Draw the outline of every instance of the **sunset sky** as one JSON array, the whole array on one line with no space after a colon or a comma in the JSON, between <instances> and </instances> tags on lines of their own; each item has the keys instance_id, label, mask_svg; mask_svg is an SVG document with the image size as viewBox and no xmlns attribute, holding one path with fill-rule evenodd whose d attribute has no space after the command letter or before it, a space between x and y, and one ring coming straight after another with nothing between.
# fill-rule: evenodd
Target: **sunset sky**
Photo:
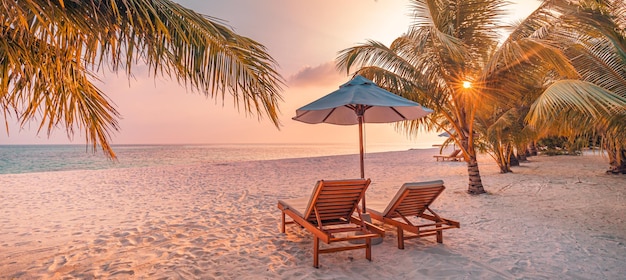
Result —
<instances>
[{"instance_id":1,"label":"sunset sky","mask_svg":"<svg viewBox=\"0 0 626 280\"><path fill-rule=\"evenodd\" d=\"M279 71L289 84L283 90L284 103L280 104L282 126L279 131L267 118L258 120L256 116L248 116L234 108L228 96L222 107L222 101L208 99L200 94L186 91L185 87L162 77L155 79L146 74L145 67L135 66L135 76L129 80L126 76L109 73L100 74L102 82L96 83L114 102L122 116L120 123L121 129L112 136L112 144L159 144L242 143L357 143L358 126L338 126L327 124L310 125L291 120L296 109L335 90L350 78L344 73L337 73L334 67L334 60L339 51L371 39L388 44L407 30L411 22L409 0L329 0L307 1L279 0L177 0L180 4L203 14L222 19L239 34L249 37L263 44L279 64ZM37 123L32 123L24 130L20 131L14 120L9 118L10 135L2 134L0 144L84 144L84 134L77 132L72 141L68 140L64 128L57 129L49 139L44 132L36 135ZM443 141L434 134L422 135L412 139L395 131L393 126L388 124L366 124L366 144L393 143L412 145L416 147L430 147L432 143ZM519 0L522 4L512 5L512 18L521 18L537 7L538 2L534 0Z\"/></svg>"}]
</instances>

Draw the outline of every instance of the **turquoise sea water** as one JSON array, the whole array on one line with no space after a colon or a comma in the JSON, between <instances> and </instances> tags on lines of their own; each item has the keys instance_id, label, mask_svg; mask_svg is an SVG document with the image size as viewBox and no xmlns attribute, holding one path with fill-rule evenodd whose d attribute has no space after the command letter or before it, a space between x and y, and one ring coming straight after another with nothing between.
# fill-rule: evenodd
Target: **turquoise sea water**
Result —
<instances>
[{"instance_id":1,"label":"turquoise sea water","mask_svg":"<svg viewBox=\"0 0 626 280\"><path fill-rule=\"evenodd\" d=\"M292 158L353 154L359 154L358 147L348 144L209 144L205 145L117 145L113 146L118 158L117 162L107 159L101 151L94 153L84 145L0 145L0 174L9 174L71 170L85 170L141 167L167 165L179 165L203 163L214 163ZM412 147L398 145L371 145L367 147L366 153L374 152L408 150Z\"/></svg>"}]
</instances>

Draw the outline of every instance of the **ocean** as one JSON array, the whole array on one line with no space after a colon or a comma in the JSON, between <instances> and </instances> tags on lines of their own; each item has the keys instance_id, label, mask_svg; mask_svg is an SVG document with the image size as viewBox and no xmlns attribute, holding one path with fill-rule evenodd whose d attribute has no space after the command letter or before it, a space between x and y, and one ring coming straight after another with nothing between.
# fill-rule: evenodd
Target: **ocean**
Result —
<instances>
[{"instance_id":1,"label":"ocean","mask_svg":"<svg viewBox=\"0 0 626 280\"><path fill-rule=\"evenodd\" d=\"M294 158L354 154L359 154L358 146L350 144L205 144L201 145L114 145L113 148L117 156L117 161L110 160L100 151L92 152L90 148L84 145L0 145L0 174L11 174L73 170L87 170L142 167L172 165L183 165L205 163L225 163L230 162ZM366 153L377 152L406 150L414 148L406 145L382 144L373 144L366 147Z\"/></svg>"}]
</instances>

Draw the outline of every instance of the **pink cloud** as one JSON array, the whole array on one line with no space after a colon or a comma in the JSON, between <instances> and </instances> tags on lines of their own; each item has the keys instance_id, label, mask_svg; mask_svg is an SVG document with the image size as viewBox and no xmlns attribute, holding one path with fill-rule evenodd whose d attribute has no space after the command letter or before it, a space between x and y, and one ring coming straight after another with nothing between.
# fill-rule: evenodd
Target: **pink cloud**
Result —
<instances>
[{"instance_id":1,"label":"pink cloud","mask_svg":"<svg viewBox=\"0 0 626 280\"><path fill-rule=\"evenodd\" d=\"M346 81L350 78L345 74L336 69L334 62L326 62L315 67L307 66L303 67L296 73L288 78L287 82L290 87L306 87L313 86L317 87L324 86L337 86Z\"/></svg>"}]
</instances>

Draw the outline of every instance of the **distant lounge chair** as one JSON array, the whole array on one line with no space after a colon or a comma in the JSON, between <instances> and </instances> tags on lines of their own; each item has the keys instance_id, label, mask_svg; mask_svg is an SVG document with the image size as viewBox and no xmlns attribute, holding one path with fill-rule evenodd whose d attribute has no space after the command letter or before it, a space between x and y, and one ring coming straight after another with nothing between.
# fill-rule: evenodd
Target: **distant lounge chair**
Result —
<instances>
[{"instance_id":1,"label":"distant lounge chair","mask_svg":"<svg viewBox=\"0 0 626 280\"><path fill-rule=\"evenodd\" d=\"M319 253L329 253L348 250L365 249L367 259L371 261L371 238L381 237L385 235L383 229L363 220L358 205L371 181L367 179L355 179L353 180L321 180L317 182L310 197L282 200L278 200L278 207L281 211L281 232L285 233L285 224L295 223L305 228L313 234L314 241L313 266L319 268ZM344 241L361 241L362 244L355 245L345 242L347 246L320 249L320 239L327 244ZM291 217L292 221L285 221L285 215ZM350 231L357 234L349 236ZM356 209L357 216L353 215Z\"/></svg>"},{"instance_id":2,"label":"distant lounge chair","mask_svg":"<svg viewBox=\"0 0 626 280\"><path fill-rule=\"evenodd\" d=\"M373 219L397 227L398 249L404 249L404 240L435 235L438 243L443 243L443 230L460 227L460 223L455 221L443 218L436 214L429 206L439 195L445 188L441 180L412 183L405 183L388 203L384 201L368 200L367 211ZM404 236L404 230L413 234L409 236ZM424 224L414 224L417 222L425 222L420 220L429 220Z\"/></svg>"},{"instance_id":3,"label":"distant lounge chair","mask_svg":"<svg viewBox=\"0 0 626 280\"><path fill-rule=\"evenodd\" d=\"M458 161L459 159L463 159L463 154L462 154L460 149L456 149L449 155L435 155L432 157L436 158L437 161L439 161L439 159L443 159L441 160L444 161L447 159L454 161Z\"/></svg>"}]
</instances>

